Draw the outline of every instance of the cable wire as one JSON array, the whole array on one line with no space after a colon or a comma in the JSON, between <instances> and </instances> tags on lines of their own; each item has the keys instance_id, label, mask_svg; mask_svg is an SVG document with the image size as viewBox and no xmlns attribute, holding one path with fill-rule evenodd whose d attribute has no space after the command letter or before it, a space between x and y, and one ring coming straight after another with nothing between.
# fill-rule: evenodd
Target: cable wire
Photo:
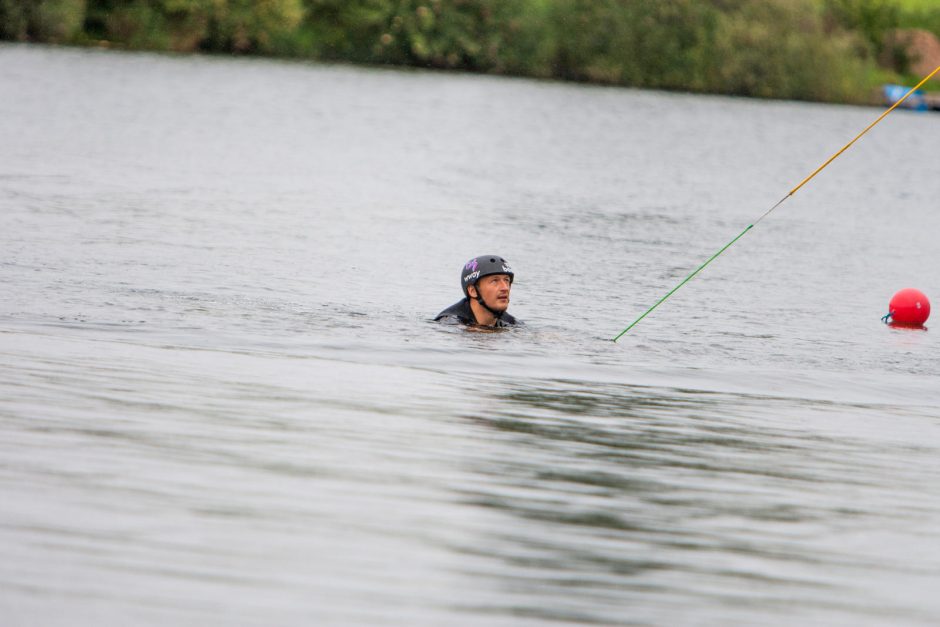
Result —
<instances>
[{"instance_id":1,"label":"cable wire","mask_svg":"<svg viewBox=\"0 0 940 627\"><path fill-rule=\"evenodd\" d=\"M742 237L750 230L781 205L843 153L859 139L880 122L919 88L940 71L940 66L938 66L883 113L850 141L792 189L774 205L727 244L708 259L615 337L611 340L616 342L625 334L656 308Z\"/></svg>"}]
</instances>

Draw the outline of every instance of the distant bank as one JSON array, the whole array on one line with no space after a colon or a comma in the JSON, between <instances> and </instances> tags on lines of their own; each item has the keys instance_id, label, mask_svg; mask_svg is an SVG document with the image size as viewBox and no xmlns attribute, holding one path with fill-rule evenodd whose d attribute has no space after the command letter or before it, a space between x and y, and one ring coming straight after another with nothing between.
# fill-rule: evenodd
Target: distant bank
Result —
<instances>
[{"instance_id":1,"label":"distant bank","mask_svg":"<svg viewBox=\"0 0 940 627\"><path fill-rule=\"evenodd\" d=\"M706 93L861 104L879 101L881 84L908 82L923 67L940 65L940 6L929 0L525 0L268 0L261 2L235 0L0 0L0 38L8 40L106 46L138 50L248 54L448 69Z\"/></svg>"}]
</instances>

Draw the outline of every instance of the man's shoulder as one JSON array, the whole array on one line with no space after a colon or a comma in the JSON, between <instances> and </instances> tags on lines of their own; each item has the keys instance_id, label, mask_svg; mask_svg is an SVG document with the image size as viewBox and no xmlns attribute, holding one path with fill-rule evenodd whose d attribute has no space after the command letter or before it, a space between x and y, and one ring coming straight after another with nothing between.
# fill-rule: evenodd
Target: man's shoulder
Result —
<instances>
[{"instance_id":1,"label":"man's shoulder","mask_svg":"<svg viewBox=\"0 0 940 627\"><path fill-rule=\"evenodd\" d=\"M439 313L433 320L442 323L471 325L476 324L468 299L464 298ZM495 325L497 327L520 326L524 326L524 323L508 313L503 313Z\"/></svg>"},{"instance_id":2,"label":"man's shoulder","mask_svg":"<svg viewBox=\"0 0 940 627\"><path fill-rule=\"evenodd\" d=\"M439 313L433 320L443 322L454 322L458 323L469 324L473 322L472 315L468 300L465 298L460 301L452 305Z\"/></svg>"}]
</instances>

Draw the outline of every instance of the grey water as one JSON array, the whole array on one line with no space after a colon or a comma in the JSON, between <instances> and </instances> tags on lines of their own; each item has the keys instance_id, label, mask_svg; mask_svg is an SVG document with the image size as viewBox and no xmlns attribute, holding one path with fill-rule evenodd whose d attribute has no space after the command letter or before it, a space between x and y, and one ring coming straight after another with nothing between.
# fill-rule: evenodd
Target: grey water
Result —
<instances>
[{"instance_id":1,"label":"grey water","mask_svg":"<svg viewBox=\"0 0 940 627\"><path fill-rule=\"evenodd\" d=\"M621 340L610 339L879 115L875 108L737 99L467 75L248 59L175 56L5 45L0 50L0 617L2 625L930 625L940 617L940 341L937 331L890 328L879 321L894 291L915 286L940 303L939 116L897 110ZM485 253L503 254L517 271L510 311L528 325L508 332L482 333L432 324L431 317L460 298L459 271L466 258Z\"/></svg>"}]
</instances>

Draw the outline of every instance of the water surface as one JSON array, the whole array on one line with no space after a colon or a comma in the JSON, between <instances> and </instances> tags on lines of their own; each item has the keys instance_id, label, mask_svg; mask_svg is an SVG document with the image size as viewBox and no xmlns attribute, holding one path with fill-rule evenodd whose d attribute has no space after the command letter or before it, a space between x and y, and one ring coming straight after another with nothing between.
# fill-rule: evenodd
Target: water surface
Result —
<instances>
[{"instance_id":1,"label":"water surface","mask_svg":"<svg viewBox=\"0 0 940 627\"><path fill-rule=\"evenodd\" d=\"M940 117L897 111L617 344L608 340L877 116L877 109L671 94L454 74L7 45L0 47L0 559L0 616L4 625L197 624L201 625L932 624L940 611L940 365L936 332L890 329L879 322L894 291L909 286L940 296L936 159ZM506 256L518 272L511 311L529 324L507 333L472 333L428 322L459 297L459 268L468 257L491 252Z\"/></svg>"}]
</instances>

